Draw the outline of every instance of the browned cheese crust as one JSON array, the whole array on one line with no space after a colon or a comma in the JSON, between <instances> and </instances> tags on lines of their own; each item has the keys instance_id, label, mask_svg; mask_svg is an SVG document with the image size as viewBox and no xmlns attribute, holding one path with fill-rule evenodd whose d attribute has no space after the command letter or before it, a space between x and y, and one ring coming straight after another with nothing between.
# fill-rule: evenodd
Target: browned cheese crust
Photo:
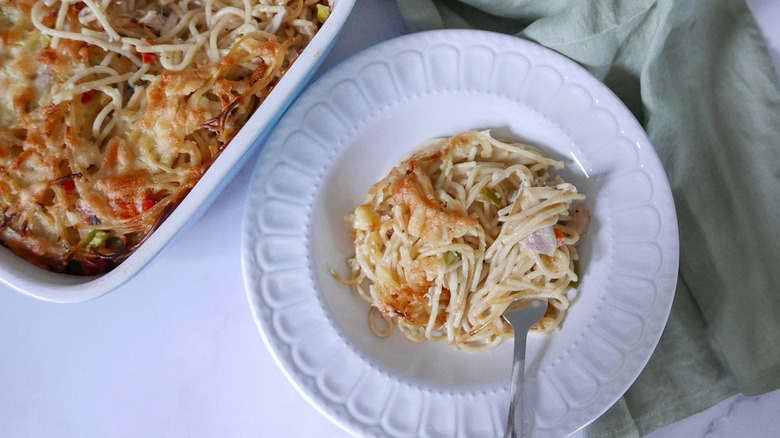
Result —
<instances>
[{"instance_id":1,"label":"browned cheese crust","mask_svg":"<svg viewBox=\"0 0 780 438\"><path fill-rule=\"evenodd\" d=\"M127 56L116 55L92 42L49 35L41 27L78 33L103 31L100 20L86 20L86 3L69 3L66 13L60 14L61 1L0 0L0 212L0 243L35 264L54 271L87 274L106 272L126 258L168 215L187 194L295 60L311 38L283 25L272 35L266 32L248 33L218 60L193 61L179 72L164 68L158 52L143 53L131 46ZM134 16L119 2L111 2L107 8L109 23L119 36L143 41L152 48L155 44L155 2L138 0L136 5L145 7L145 16ZM290 1L308 27L319 27L312 2ZM158 22L164 22L167 10L160 4ZM95 84L85 89L78 88L91 81ZM127 78L142 69L142 74Z\"/></svg>"}]
</instances>

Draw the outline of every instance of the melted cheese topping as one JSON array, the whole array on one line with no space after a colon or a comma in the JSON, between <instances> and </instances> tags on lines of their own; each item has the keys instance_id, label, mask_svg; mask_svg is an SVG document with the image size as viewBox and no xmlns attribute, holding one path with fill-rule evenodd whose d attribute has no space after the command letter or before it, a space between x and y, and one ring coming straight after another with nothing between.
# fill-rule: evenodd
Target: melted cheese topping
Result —
<instances>
[{"instance_id":1,"label":"melted cheese topping","mask_svg":"<svg viewBox=\"0 0 780 438\"><path fill-rule=\"evenodd\" d=\"M83 274L106 272L126 258L166 217L185 196L272 89L318 29L317 0L196 0L192 1L30 0L0 0L0 115L0 242L37 265L56 271Z\"/></svg>"}]
</instances>

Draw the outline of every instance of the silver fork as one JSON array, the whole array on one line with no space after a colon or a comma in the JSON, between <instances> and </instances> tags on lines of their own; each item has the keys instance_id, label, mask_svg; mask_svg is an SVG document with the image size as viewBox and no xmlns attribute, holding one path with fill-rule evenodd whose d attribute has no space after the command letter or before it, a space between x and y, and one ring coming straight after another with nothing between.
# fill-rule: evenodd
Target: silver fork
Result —
<instances>
[{"instance_id":1,"label":"silver fork","mask_svg":"<svg viewBox=\"0 0 780 438\"><path fill-rule=\"evenodd\" d=\"M520 308L513 306L516 310L509 310L503 315L513 327L514 335L514 356L511 379L510 399L505 438L522 438L523 429L522 425L523 419L522 403L523 399L523 388L527 334L531 327L541 320L545 313L547 306L546 300L532 300Z\"/></svg>"}]
</instances>

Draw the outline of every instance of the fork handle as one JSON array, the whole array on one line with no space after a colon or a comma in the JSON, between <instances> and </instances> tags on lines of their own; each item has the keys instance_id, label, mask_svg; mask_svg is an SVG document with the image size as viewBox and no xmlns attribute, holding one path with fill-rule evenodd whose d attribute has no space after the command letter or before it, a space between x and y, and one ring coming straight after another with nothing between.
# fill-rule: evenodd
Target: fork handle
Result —
<instances>
[{"instance_id":1,"label":"fork handle","mask_svg":"<svg viewBox=\"0 0 780 438\"><path fill-rule=\"evenodd\" d=\"M509 410L505 435L505 438L518 438L522 437L522 426L523 416L522 405L525 358L527 336L527 332L520 335L516 335L514 341L514 357L511 378Z\"/></svg>"}]
</instances>

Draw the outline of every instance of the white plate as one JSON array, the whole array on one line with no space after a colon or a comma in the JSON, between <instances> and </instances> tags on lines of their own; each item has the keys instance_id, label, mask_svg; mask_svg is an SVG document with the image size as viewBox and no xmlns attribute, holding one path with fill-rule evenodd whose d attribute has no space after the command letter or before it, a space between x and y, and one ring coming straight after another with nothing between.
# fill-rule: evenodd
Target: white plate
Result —
<instances>
[{"instance_id":1,"label":"white plate","mask_svg":"<svg viewBox=\"0 0 780 438\"><path fill-rule=\"evenodd\" d=\"M12 253L9 249L0 246L0 281L21 292L39 299L55 302L80 302L95 298L115 289L130 279L157 256L160 251L178 234L204 211L238 171L254 150L265 138L281 115L317 69L333 45L354 5L355 0L331 0L333 10L327 21L259 108L249 119L191 191L163 223L128 259L108 273L98 276L76 276L51 272L38 267Z\"/></svg>"},{"instance_id":2,"label":"white plate","mask_svg":"<svg viewBox=\"0 0 780 438\"><path fill-rule=\"evenodd\" d=\"M511 341L487 353L457 352L444 343L412 343L396 331L389 339L377 339L367 327L368 307L328 273L332 267L346 275L345 259L353 253L346 216L361 202L371 184L377 181L402 157L424 140L472 129L493 128L494 135L522 139L566 162L561 175L585 193L595 220L581 249L583 279L562 330L550 335L530 335L525 404L532 417L533 437L559 437L572 433L598 417L626 391L647 362L663 330L674 295L678 264L677 224L670 189L657 155L635 118L607 88L574 63L542 47L514 37L480 31L448 30L413 34L384 43L358 54L329 72L303 94L284 117L272 135L255 170L247 201L242 232L242 262L248 297L263 338L292 383L325 415L356 436L486 437L503 435L512 355Z\"/></svg>"}]
</instances>

